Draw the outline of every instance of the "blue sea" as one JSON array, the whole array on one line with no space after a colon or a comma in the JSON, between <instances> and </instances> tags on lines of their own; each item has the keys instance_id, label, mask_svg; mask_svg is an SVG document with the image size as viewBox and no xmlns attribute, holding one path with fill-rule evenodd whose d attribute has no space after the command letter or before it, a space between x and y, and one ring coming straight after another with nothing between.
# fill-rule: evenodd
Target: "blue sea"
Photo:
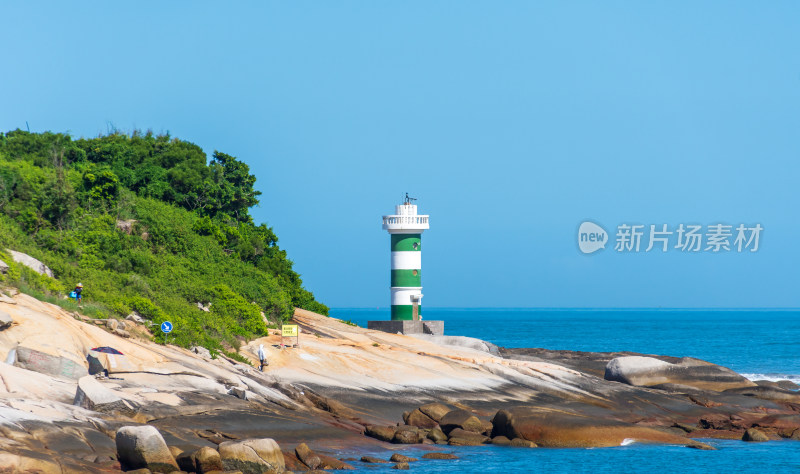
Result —
<instances>
[{"instance_id":1,"label":"blue sea","mask_svg":"<svg viewBox=\"0 0 800 474\"><path fill-rule=\"evenodd\" d=\"M445 320L445 334L479 338L504 347L532 347L562 350L609 352L625 351L681 357L690 356L728 367L752 379L790 380L800 383L800 310L604 309L485 309L425 308L423 316L426 320ZM416 472L536 472L559 473L586 472L601 473L698 472L777 472L800 471L800 441L784 441L758 443L724 440L703 440L719 449L715 451L701 451L675 446L632 445L623 447L595 449L526 449L489 446L452 448L453 452L461 458L457 461L429 461L414 463L411 469ZM389 309L331 309L331 316L353 322L363 327L371 320L389 319ZM388 468L355 463L361 469L377 472L390 472ZM414 447L401 452L412 456L425 454Z\"/></svg>"}]
</instances>

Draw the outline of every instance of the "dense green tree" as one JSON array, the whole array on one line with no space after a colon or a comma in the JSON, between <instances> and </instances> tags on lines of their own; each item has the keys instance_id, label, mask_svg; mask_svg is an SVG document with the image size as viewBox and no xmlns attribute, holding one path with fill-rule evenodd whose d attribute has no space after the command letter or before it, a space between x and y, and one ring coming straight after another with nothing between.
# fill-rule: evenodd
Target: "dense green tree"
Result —
<instances>
[{"instance_id":1,"label":"dense green tree","mask_svg":"<svg viewBox=\"0 0 800 474\"><path fill-rule=\"evenodd\" d=\"M184 330L175 334L181 344L202 343L213 350L236 346L240 337L255 337L265 331L263 316L275 322L290 316L292 305L327 314L328 309L307 291L270 226L254 224L248 210L260 202L255 179L247 165L231 155L215 151L210 161L199 146L164 135L136 132L128 136L117 131L97 138L73 140L68 134L33 133L17 130L0 135L0 250L9 246L29 253L49 264L56 274L56 281L16 268L6 277L27 291L60 292L78 281L91 282L86 291L98 315L125 314L135 309L156 323L169 319ZM197 303L211 304L210 314L197 309Z\"/></svg>"}]
</instances>

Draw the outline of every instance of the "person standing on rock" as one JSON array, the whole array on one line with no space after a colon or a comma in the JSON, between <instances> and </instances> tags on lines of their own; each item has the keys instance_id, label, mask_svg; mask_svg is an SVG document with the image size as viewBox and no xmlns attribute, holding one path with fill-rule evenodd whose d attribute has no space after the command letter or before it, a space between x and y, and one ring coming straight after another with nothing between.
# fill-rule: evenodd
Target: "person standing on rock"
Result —
<instances>
[{"instance_id":1,"label":"person standing on rock","mask_svg":"<svg viewBox=\"0 0 800 474\"><path fill-rule=\"evenodd\" d=\"M267 360L266 359L266 353L264 349L264 345L260 344L258 351L258 355L260 362L260 371L264 371L264 366L269 364Z\"/></svg>"},{"instance_id":2,"label":"person standing on rock","mask_svg":"<svg viewBox=\"0 0 800 474\"><path fill-rule=\"evenodd\" d=\"M83 287L82 283L78 283L74 289L75 297L77 304L80 305L82 304L82 289Z\"/></svg>"}]
</instances>

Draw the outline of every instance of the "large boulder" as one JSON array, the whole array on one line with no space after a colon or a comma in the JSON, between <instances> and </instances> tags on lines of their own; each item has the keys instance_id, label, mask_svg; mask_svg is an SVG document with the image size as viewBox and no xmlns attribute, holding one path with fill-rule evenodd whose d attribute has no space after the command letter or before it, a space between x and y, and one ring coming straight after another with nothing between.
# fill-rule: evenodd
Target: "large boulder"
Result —
<instances>
[{"instance_id":1,"label":"large boulder","mask_svg":"<svg viewBox=\"0 0 800 474\"><path fill-rule=\"evenodd\" d=\"M79 406L90 410L108 413L121 413L128 416L135 414L136 410L129 402L121 398L111 390L105 387L91 375L86 375L79 380L73 405Z\"/></svg>"},{"instance_id":2,"label":"large boulder","mask_svg":"<svg viewBox=\"0 0 800 474\"><path fill-rule=\"evenodd\" d=\"M769 441L769 437L761 431L755 428L748 428L742 437L742 441L757 442L762 442Z\"/></svg>"},{"instance_id":3,"label":"large boulder","mask_svg":"<svg viewBox=\"0 0 800 474\"><path fill-rule=\"evenodd\" d=\"M398 427L392 440L393 443L400 444L416 444L420 442L420 438L419 431L417 427L405 425L402 425Z\"/></svg>"},{"instance_id":4,"label":"large boulder","mask_svg":"<svg viewBox=\"0 0 800 474\"><path fill-rule=\"evenodd\" d=\"M636 356L626 356L613 359L607 364L604 376L606 380L620 382L636 386L652 386L664 384L678 384L705 390L721 391L739 388L757 386L753 382L729 369L697 359L685 358L674 364L650 357Z\"/></svg>"},{"instance_id":5,"label":"large boulder","mask_svg":"<svg viewBox=\"0 0 800 474\"><path fill-rule=\"evenodd\" d=\"M427 434L427 438L434 442L441 442L447 440L447 435L439 428L437 427L430 430Z\"/></svg>"},{"instance_id":6,"label":"large boulder","mask_svg":"<svg viewBox=\"0 0 800 474\"><path fill-rule=\"evenodd\" d=\"M309 448L305 443L302 443L296 447L295 452L298 459L311 469L317 469L322 463L321 458Z\"/></svg>"},{"instance_id":7,"label":"large boulder","mask_svg":"<svg viewBox=\"0 0 800 474\"><path fill-rule=\"evenodd\" d=\"M620 446L626 440L647 443L686 444L686 437L599 416L589 417L562 411L539 410L535 407L518 407L507 410L500 410L493 419L493 437L504 436L509 439L522 438L543 447L605 447Z\"/></svg>"},{"instance_id":8,"label":"large boulder","mask_svg":"<svg viewBox=\"0 0 800 474\"><path fill-rule=\"evenodd\" d=\"M25 345L21 345L16 348L16 359L14 365L25 369L45 374L76 380L88 374L87 366L82 361L77 361L71 358L61 354L57 347L46 347L40 344L27 345L29 341L26 341Z\"/></svg>"},{"instance_id":9,"label":"large boulder","mask_svg":"<svg viewBox=\"0 0 800 474\"><path fill-rule=\"evenodd\" d=\"M489 441L489 437L483 435L479 433L464 430L460 428L452 429L449 434L448 444L452 445L475 446L483 444Z\"/></svg>"},{"instance_id":10,"label":"large boulder","mask_svg":"<svg viewBox=\"0 0 800 474\"><path fill-rule=\"evenodd\" d=\"M220 471L224 470L220 454L214 449L210 447L203 447L194 452L193 456L195 463L195 469L198 474L203 474L215 471Z\"/></svg>"},{"instance_id":11,"label":"large boulder","mask_svg":"<svg viewBox=\"0 0 800 474\"><path fill-rule=\"evenodd\" d=\"M124 471L147 468L152 472L167 473L179 470L177 464L159 431L154 426L127 426L117 429L116 438L117 455Z\"/></svg>"},{"instance_id":12,"label":"large boulder","mask_svg":"<svg viewBox=\"0 0 800 474\"><path fill-rule=\"evenodd\" d=\"M443 432L449 435L450 431L457 428L478 433L482 432L484 428L482 423L478 418L468 411L461 409L452 410L442 417L439 423Z\"/></svg>"},{"instance_id":13,"label":"large boulder","mask_svg":"<svg viewBox=\"0 0 800 474\"><path fill-rule=\"evenodd\" d=\"M408 425L429 429L436 427L439 424L434 420L420 411L419 409L415 409L407 414L409 415L404 418L404 422Z\"/></svg>"},{"instance_id":14,"label":"large boulder","mask_svg":"<svg viewBox=\"0 0 800 474\"><path fill-rule=\"evenodd\" d=\"M185 452L176 458L177 463L182 471L191 472L195 472L199 474L205 474L211 472L224 470L220 455L216 449L206 446L192 452Z\"/></svg>"},{"instance_id":15,"label":"large boulder","mask_svg":"<svg viewBox=\"0 0 800 474\"><path fill-rule=\"evenodd\" d=\"M23 265L42 275L45 275L51 278L55 278L52 270L40 261L29 255L9 249L6 249L14 261Z\"/></svg>"},{"instance_id":16,"label":"large boulder","mask_svg":"<svg viewBox=\"0 0 800 474\"><path fill-rule=\"evenodd\" d=\"M370 425L365 428L365 435L382 441L391 442L393 439L397 430L395 427L391 427L374 425Z\"/></svg>"},{"instance_id":17,"label":"large boulder","mask_svg":"<svg viewBox=\"0 0 800 474\"><path fill-rule=\"evenodd\" d=\"M423 414L427 416L436 422L439 423L446 414L452 410L452 408L440 403L429 403L419 407L418 410Z\"/></svg>"},{"instance_id":18,"label":"large boulder","mask_svg":"<svg viewBox=\"0 0 800 474\"><path fill-rule=\"evenodd\" d=\"M225 470L238 470L245 474L281 473L285 471L285 465L283 455L278 445L273 439L265 438L261 439L250 439L222 442L218 449Z\"/></svg>"}]
</instances>

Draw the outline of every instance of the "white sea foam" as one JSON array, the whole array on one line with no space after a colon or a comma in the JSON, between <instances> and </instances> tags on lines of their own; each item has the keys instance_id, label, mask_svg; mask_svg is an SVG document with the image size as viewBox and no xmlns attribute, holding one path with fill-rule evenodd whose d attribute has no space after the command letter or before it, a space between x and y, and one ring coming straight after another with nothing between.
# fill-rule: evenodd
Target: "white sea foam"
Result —
<instances>
[{"instance_id":1,"label":"white sea foam","mask_svg":"<svg viewBox=\"0 0 800 474\"><path fill-rule=\"evenodd\" d=\"M760 373L743 373L739 374L746 378L752 381L764 380L776 382L786 380L800 384L800 375L796 374L786 374L770 373L766 374Z\"/></svg>"},{"instance_id":2,"label":"white sea foam","mask_svg":"<svg viewBox=\"0 0 800 474\"><path fill-rule=\"evenodd\" d=\"M621 442L620 446L627 446L635 443L636 441L635 439L631 438L626 438Z\"/></svg>"}]
</instances>

